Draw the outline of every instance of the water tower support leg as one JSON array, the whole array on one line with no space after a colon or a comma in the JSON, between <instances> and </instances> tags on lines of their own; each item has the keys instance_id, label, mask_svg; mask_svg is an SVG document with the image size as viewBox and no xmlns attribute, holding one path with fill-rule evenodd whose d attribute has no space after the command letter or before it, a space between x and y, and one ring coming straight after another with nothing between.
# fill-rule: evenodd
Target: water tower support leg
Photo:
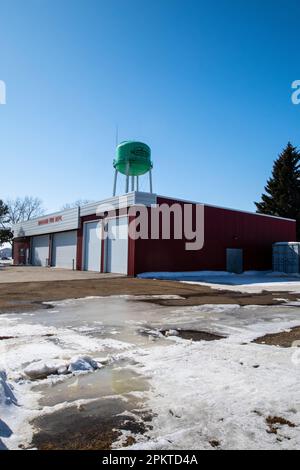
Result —
<instances>
[{"instance_id":1,"label":"water tower support leg","mask_svg":"<svg viewBox=\"0 0 300 470\"><path fill-rule=\"evenodd\" d=\"M114 182L113 191L113 196L117 195L116 194L117 180L117 178L118 172L119 171L115 170Z\"/></svg>"},{"instance_id":2,"label":"water tower support leg","mask_svg":"<svg viewBox=\"0 0 300 470\"><path fill-rule=\"evenodd\" d=\"M150 187L150 193L154 192L153 191L152 188L153 190L152 185L152 172L150 169L149 173L149 177Z\"/></svg>"},{"instance_id":3,"label":"water tower support leg","mask_svg":"<svg viewBox=\"0 0 300 470\"><path fill-rule=\"evenodd\" d=\"M124 192L128 193L129 191L129 165L127 162L126 175L126 191Z\"/></svg>"},{"instance_id":4,"label":"water tower support leg","mask_svg":"<svg viewBox=\"0 0 300 470\"><path fill-rule=\"evenodd\" d=\"M131 176L131 190L133 193L134 189L134 176Z\"/></svg>"},{"instance_id":5,"label":"water tower support leg","mask_svg":"<svg viewBox=\"0 0 300 470\"><path fill-rule=\"evenodd\" d=\"M139 190L139 176L137 176L136 179L136 189L138 193Z\"/></svg>"}]
</instances>

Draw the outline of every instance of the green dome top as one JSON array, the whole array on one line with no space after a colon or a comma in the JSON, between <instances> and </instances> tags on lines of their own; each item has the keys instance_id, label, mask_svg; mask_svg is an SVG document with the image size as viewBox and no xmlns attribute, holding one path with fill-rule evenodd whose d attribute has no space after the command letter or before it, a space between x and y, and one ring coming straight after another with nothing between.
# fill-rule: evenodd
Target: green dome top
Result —
<instances>
[{"instance_id":1,"label":"green dome top","mask_svg":"<svg viewBox=\"0 0 300 470\"><path fill-rule=\"evenodd\" d=\"M125 175L134 176L138 176L142 175L146 173L152 169L151 155L151 151L150 147L146 144L141 142L133 141L126 141L119 144L116 149L116 157L113 162L114 168L119 172Z\"/></svg>"}]
</instances>

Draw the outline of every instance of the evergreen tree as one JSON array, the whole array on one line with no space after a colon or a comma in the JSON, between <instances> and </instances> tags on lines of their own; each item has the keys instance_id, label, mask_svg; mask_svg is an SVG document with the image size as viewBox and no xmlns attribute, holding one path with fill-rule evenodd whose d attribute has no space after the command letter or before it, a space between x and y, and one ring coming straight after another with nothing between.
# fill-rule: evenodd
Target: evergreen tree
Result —
<instances>
[{"instance_id":1,"label":"evergreen tree","mask_svg":"<svg viewBox=\"0 0 300 470\"><path fill-rule=\"evenodd\" d=\"M3 243L7 242L11 242L12 238L12 233L10 229L6 227L6 225L9 221L8 212L8 207L4 204L2 200L0 200L0 245Z\"/></svg>"},{"instance_id":2,"label":"evergreen tree","mask_svg":"<svg viewBox=\"0 0 300 470\"><path fill-rule=\"evenodd\" d=\"M259 213L297 219L297 239L300 240L300 152L289 142L286 147L274 162L272 174L265 187L265 192L261 198L261 202L256 202L257 212Z\"/></svg>"}]
</instances>

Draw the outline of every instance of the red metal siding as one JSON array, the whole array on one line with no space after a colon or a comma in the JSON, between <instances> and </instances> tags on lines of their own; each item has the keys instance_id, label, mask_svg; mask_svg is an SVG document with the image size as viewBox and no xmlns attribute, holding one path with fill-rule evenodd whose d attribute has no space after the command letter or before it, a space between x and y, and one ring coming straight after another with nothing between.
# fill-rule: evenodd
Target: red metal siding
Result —
<instances>
[{"instance_id":1,"label":"red metal siding","mask_svg":"<svg viewBox=\"0 0 300 470\"><path fill-rule=\"evenodd\" d=\"M296 236L296 223L292 221L255 214L246 213L237 211L205 206L205 244L204 248L205 260L210 266L209 259L211 257L215 258L212 264L218 267L212 269L226 269L226 248L243 248L244 270L260 270L272 268L272 243L279 241L288 241L295 240Z\"/></svg>"},{"instance_id":2,"label":"red metal siding","mask_svg":"<svg viewBox=\"0 0 300 470\"><path fill-rule=\"evenodd\" d=\"M272 269L272 244L277 241L290 241L296 238L296 222L287 220L209 206L205 206L204 213L205 226L204 230L205 236L204 247L197 251L187 251L185 247L186 239L178 240L174 239L166 240L143 240L139 239L135 241L134 264L134 274L150 271L224 270L226 270L226 248L242 248L244 257L244 270L253 270ZM171 205L177 202L183 206L184 202L162 198L158 198L157 204L167 203Z\"/></svg>"},{"instance_id":3,"label":"red metal siding","mask_svg":"<svg viewBox=\"0 0 300 470\"><path fill-rule=\"evenodd\" d=\"M242 248L244 257L244 270L272 269L272 244L277 241L294 241L296 237L296 223L292 221L215 207L205 206L204 213L205 224L204 228L205 238L203 249L196 251L189 251L185 249L186 239L175 240L173 236L174 225L171 224L171 240L163 240L160 232L160 239L136 240L128 239L128 275L135 275L142 272L153 271L222 270L226 270L226 248ZM80 226L77 233L77 260L76 269L82 270L83 246L83 223L94 220L99 220L104 217L94 215L90 215L81 218ZM14 264L25 264L25 254L21 255L20 250L30 248L30 237L14 240ZM158 198L157 204L171 204L178 203L184 206L185 202L178 201L165 198ZM127 214L127 208L115 213L104 214L109 217ZM150 208L148 208L149 230L150 235L151 225ZM101 270L104 271L104 257L102 255ZM104 254L104 240L102 240L102 254ZM129 223L134 219L131 215ZM194 211L196 206L192 204Z\"/></svg>"},{"instance_id":4,"label":"red metal siding","mask_svg":"<svg viewBox=\"0 0 300 470\"><path fill-rule=\"evenodd\" d=\"M14 265L24 265L26 262L26 249L30 250L30 238L24 238L20 239L15 239L13 242L14 263Z\"/></svg>"}]
</instances>

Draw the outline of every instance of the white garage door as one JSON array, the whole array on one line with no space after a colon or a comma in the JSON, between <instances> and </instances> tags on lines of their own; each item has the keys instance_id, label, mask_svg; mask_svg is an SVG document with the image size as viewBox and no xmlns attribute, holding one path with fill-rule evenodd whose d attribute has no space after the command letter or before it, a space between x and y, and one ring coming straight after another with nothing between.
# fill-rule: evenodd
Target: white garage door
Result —
<instances>
[{"instance_id":1,"label":"white garage door","mask_svg":"<svg viewBox=\"0 0 300 470\"><path fill-rule=\"evenodd\" d=\"M31 261L32 265L37 266L46 266L49 262L49 237L48 235L44 235L42 236L37 236L32 238L32 252Z\"/></svg>"},{"instance_id":2,"label":"white garage door","mask_svg":"<svg viewBox=\"0 0 300 470\"><path fill-rule=\"evenodd\" d=\"M84 270L91 271L95 271L100 272L101 268L101 246L102 242L101 237L101 228L102 224L98 220L93 222L85 223L84 226Z\"/></svg>"},{"instance_id":3,"label":"white garage door","mask_svg":"<svg viewBox=\"0 0 300 470\"><path fill-rule=\"evenodd\" d=\"M69 269L76 268L77 237L77 231L70 231L68 232L57 233L53 235L52 254L52 266Z\"/></svg>"},{"instance_id":4,"label":"white garage door","mask_svg":"<svg viewBox=\"0 0 300 470\"><path fill-rule=\"evenodd\" d=\"M128 222L127 217L123 217L118 219L112 219L108 221L107 253L106 268L106 272L127 274L128 270Z\"/></svg>"}]
</instances>

